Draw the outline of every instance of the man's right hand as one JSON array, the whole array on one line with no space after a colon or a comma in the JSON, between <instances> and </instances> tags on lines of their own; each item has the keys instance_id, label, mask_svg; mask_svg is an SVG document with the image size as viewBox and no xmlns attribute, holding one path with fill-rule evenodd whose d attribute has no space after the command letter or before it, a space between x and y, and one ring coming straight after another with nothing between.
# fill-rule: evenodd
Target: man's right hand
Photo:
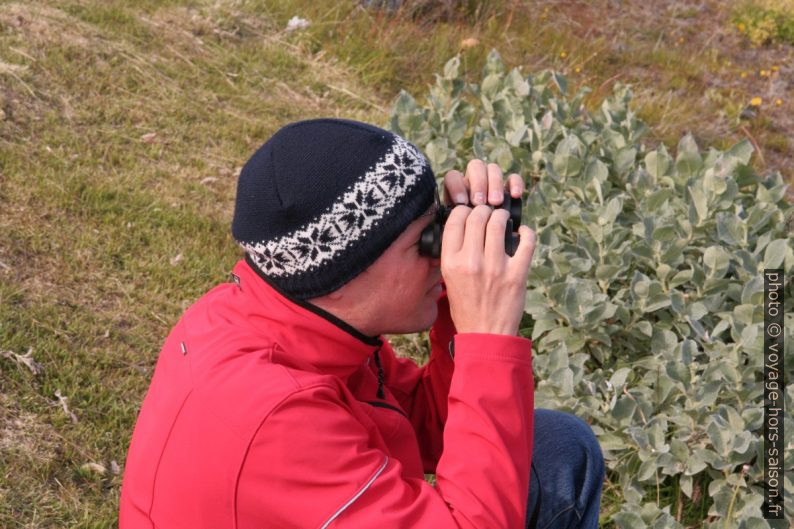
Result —
<instances>
[{"instance_id":1,"label":"man's right hand","mask_svg":"<svg viewBox=\"0 0 794 529\"><path fill-rule=\"evenodd\" d=\"M452 320L459 333L483 333L516 335L524 311L526 292L526 283L535 247L536 235L528 226L519 227L520 242L513 258L505 253L504 236L509 213L503 209L492 210L489 206L481 205L472 208L460 205L454 208L446 222L443 235L441 257L441 270L446 286Z\"/></svg>"}]
</instances>

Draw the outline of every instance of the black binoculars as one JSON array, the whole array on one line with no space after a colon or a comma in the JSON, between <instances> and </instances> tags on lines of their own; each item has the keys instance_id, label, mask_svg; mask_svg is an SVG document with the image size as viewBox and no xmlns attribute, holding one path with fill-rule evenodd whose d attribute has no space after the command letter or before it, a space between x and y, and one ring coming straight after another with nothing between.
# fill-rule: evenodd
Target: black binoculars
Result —
<instances>
[{"instance_id":1,"label":"black binoculars","mask_svg":"<svg viewBox=\"0 0 794 529\"><path fill-rule=\"evenodd\" d=\"M447 206L440 204L436 190L436 201L437 207L434 220L422 231L419 243L419 252L422 256L437 258L441 256L441 245L444 226L454 206ZM506 209L510 214L505 231L505 251L510 257L514 255L519 243L518 229L521 223L522 209L522 203L521 198L512 198L509 193L505 192L502 204L498 206L490 206L496 209Z\"/></svg>"}]
</instances>

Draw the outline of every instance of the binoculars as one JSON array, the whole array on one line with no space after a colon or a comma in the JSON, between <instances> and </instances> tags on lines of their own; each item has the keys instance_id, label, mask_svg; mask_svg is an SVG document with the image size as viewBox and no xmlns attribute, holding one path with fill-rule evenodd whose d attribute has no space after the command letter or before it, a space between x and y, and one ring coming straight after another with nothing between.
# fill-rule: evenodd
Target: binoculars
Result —
<instances>
[{"instance_id":1,"label":"binoculars","mask_svg":"<svg viewBox=\"0 0 794 529\"><path fill-rule=\"evenodd\" d=\"M434 220L422 231L419 243L419 252L422 256L437 258L441 256L441 245L444 226L454 206L441 205L438 198L438 194L436 190L436 201L438 205ZM522 202L520 198L512 198L509 193L505 192L502 204L498 206L490 206L496 209L506 209L510 214L505 231L505 251L510 257L514 255L519 243L518 227L521 223L522 209Z\"/></svg>"}]
</instances>

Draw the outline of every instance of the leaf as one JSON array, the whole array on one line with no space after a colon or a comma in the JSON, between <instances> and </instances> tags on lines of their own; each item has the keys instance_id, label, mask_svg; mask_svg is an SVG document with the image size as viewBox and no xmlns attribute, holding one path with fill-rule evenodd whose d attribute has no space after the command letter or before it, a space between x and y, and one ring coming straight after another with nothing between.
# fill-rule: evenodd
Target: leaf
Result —
<instances>
[{"instance_id":1,"label":"leaf","mask_svg":"<svg viewBox=\"0 0 794 529\"><path fill-rule=\"evenodd\" d=\"M687 133L679 141L677 149L679 155L683 153L694 154L699 154L699 149L696 142L691 134Z\"/></svg>"},{"instance_id":2,"label":"leaf","mask_svg":"<svg viewBox=\"0 0 794 529\"><path fill-rule=\"evenodd\" d=\"M663 188L652 192L650 196L645 199L644 204L648 212L652 212L655 211L668 202L670 198L673 194L673 190L667 188Z\"/></svg>"},{"instance_id":3,"label":"leaf","mask_svg":"<svg viewBox=\"0 0 794 529\"><path fill-rule=\"evenodd\" d=\"M554 122L553 115L551 111L547 111L542 118L541 123L542 130L546 131L550 130Z\"/></svg>"},{"instance_id":4,"label":"leaf","mask_svg":"<svg viewBox=\"0 0 794 529\"><path fill-rule=\"evenodd\" d=\"M527 125L523 125L510 133L508 133L507 140L511 146L518 147L524 138L527 133L528 129Z\"/></svg>"},{"instance_id":5,"label":"leaf","mask_svg":"<svg viewBox=\"0 0 794 529\"><path fill-rule=\"evenodd\" d=\"M786 239L776 239L767 245L764 255L764 269L777 269L781 268L786 252L788 240Z\"/></svg>"},{"instance_id":6,"label":"leaf","mask_svg":"<svg viewBox=\"0 0 794 529\"><path fill-rule=\"evenodd\" d=\"M454 79L459 77L460 56L456 56L448 60L443 69L443 76L447 79Z\"/></svg>"},{"instance_id":7,"label":"leaf","mask_svg":"<svg viewBox=\"0 0 794 529\"><path fill-rule=\"evenodd\" d=\"M552 165L556 173L563 177L571 177L577 175L580 171L582 167L582 160L573 154L555 154Z\"/></svg>"},{"instance_id":8,"label":"leaf","mask_svg":"<svg viewBox=\"0 0 794 529\"><path fill-rule=\"evenodd\" d=\"M627 367L617 369L610 378L610 383L615 389L615 391L619 393L621 388L623 387L628 376L632 370Z\"/></svg>"},{"instance_id":9,"label":"leaf","mask_svg":"<svg viewBox=\"0 0 794 529\"><path fill-rule=\"evenodd\" d=\"M702 168L703 164L702 159L698 153L685 153L679 154L676 160L676 170L679 176L686 178L690 178L696 176L699 170Z\"/></svg>"},{"instance_id":10,"label":"leaf","mask_svg":"<svg viewBox=\"0 0 794 529\"><path fill-rule=\"evenodd\" d=\"M692 498L693 488L693 480L691 476L684 475L680 477L679 481L680 489L687 497Z\"/></svg>"},{"instance_id":11,"label":"leaf","mask_svg":"<svg viewBox=\"0 0 794 529\"><path fill-rule=\"evenodd\" d=\"M741 163L745 165L749 164L751 158L754 151L754 148L751 142L745 138L730 148L727 152L727 154L737 158Z\"/></svg>"},{"instance_id":12,"label":"leaf","mask_svg":"<svg viewBox=\"0 0 794 529\"><path fill-rule=\"evenodd\" d=\"M455 154L453 150L449 148L446 138L436 138L426 145L425 149L425 153L433 168L436 173L439 173L452 168L455 158Z\"/></svg>"},{"instance_id":13,"label":"leaf","mask_svg":"<svg viewBox=\"0 0 794 529\"><path fill-rule=\"evenodd\" d=\"M647 481L656 475L657 467L655 459L650 459L643 462L640 467L637 475L637 479L641 481Z\"/></svg>"},{"instance_id":14,"label":"leaf","mask_svg":"<svg viewBox=\"0 0 794 529\"><path fill-rule=\"evenodd\" d=\"M723 212L719 212L716 216L718 238L723 242L730 245L741 245L746 243L747 231L745 223L736 215Z\"/></svg>"},{"instance_id":15,"label":"leaf","mask_svg":"<svg viewBox=\"0 0 794 529\"><path fill-rule=\"evenodd\" d=\"M693 270L690 269L679 272L671 279L670 283L670 287L673 288L684 284L692 280L693 274Z\"/></svg>"},{"instance_id":16,"label":"leaf","mask_svg":"<svg viewBox=\"0 0 794 529\"><path fill-rule=\"evenodd\" d=\"M604 223L608 225L613 224L622 210L623 207L621 198L615 197L608 201L603 210L602 214L599 215L599 219L603 219Z\"/></svg>"},{"instance_id":17,"label":"leaf","mask_svg":"<svg viewBox=\"0 0 794 529\"><path fill-rule=\"evenodd\" d=\"M667 174L670 164L670 160L666 153L661 151L661 149L654 150L646 155L644 160L646 169L656 180Z\"/></svg>"},{"instance_id":18,"label":"leaf","mask_svg":"<svg viewBox=\"0 0 794 529\"><path fill-rule=\"evenodd\" d=\"M685 387L689 386L691 378L690 370L687 365L679 362L669 362L666 367L666 372L670 379L678 381L684 384Z\"/></svg>"},{"instance_id":19,"label":"leaf","mask_svg":"<svg viewBox=\"0 0 794 529\"><path fill-rule=\"evenodd\" d=\"M482 97L490 100L494 98L500 87L502 79L500 75L495 74L491 74L484 79L482 83L481 89Z\"/></svg>"},{"instance_id":20,"label":"leaf","mask_svg":"<svg viewBox=\"0 0 794 529\"><path fill-rule=\"evenodd\" d=\"M678 345L678 341L676 335L672 332L668 330L655 330L653 336L651 343L651 353L655 356L661 356L665 354L673 352Z\"/></svg>"},{"instance_id":21,"label":"leaf","mask_svg":"<svg viewBox=\"0 0 794 529\"><path fill-rule=\"evenodd\" d=\"M544 333L549 331L559 326L559 324L553 320L548 319L544 320L536 320L534 326L532 330L532 340L536 340L541 337Z\"/></svg>"},{"instance_id":22,"label":"leaf","mask_svg":"<svg viewBox=\"0 0 794 529\"><path fill-rule=\"evenodd\" d=\"M650 298L647 303L643 309L643 311L647 313L656 311L667 307L671 305L671 300L669 296L663 295L657 295Z\"/></svg>"},{"instance_id":23,"label":"leaf","mask_svg":"<svg viewBox=\"0 0 794 529\"><path fill-rule=\"evenodd\" d=\"M616 277L619 272L620 272L621 268L616 265L598 265L596 268L595 277L599 280L610 280Z\"/></svg>"},{"instance_id":24,"label":"leaf","mask_svg":"<svg viewBox=\"0 0 794 529\"><path fill-rule=\"evenodd\" d=\"M620 423L629 421L633 416L637 406L635 401L627 397L623 396L618 399L612 410L611 414L614 419Z\"/></svg>"},{"instance_id":25,"label":"leaf","mask_svg":"<svg viewBox=\"0 0 794 529\"><path fill-rule=\"evenodd\" d=\"M708 212L708 203L705 194L699 189L693 186L688 187L688 188L691 199L697 213L699 223L701 223L707 218Z\"/></svg>"},{"instance_id":26,"label":"leaf","mask_svg":"<svg viewBox=\"0 0 794 529\"><path fill-rule=\"evenodd\" d=\"M548 304L545 296L538 290L531 289L527 291L525 299L525 306L524 308L525 312L534 316L538 319L538 316L548 311ZM537 267L532 271L537 273Z\"/></svg>"},{"instance_id":27,"label":"leaf","mask_svg":"<svg viewBox=\"0 0 794 529\"><path fill-rule=\"evenodd\" d=\"M709 313L708 309L706 308L704 304L699 302L696 302L689 305L687 312L690 317L694 320L699 320Z\"/></svg>"},{"instance_id":28,"label":"leaf","mask_svg":"<svg viewBox=\"0 0 794 529\"><path fill-rule=\"evenodd\" d=\"M556 85L559 89L562 95L567 95L568 89L568 82L565 76L557 72L553 72L553 78Z\"/></svg>"},{"instance_id":29,"label":"leaf","mask_svg":"<svg viewBox=\"0 0 794 529\"><path fill-rule=\"evenodd\" d=\"M500 54L496 49L492 49L487 56L486 63L483 68L482 77L486 77L491 74L504 74L505 67Z\"/></svg>"},{"instance_id":30,"label":"leaf","mask_svg":"<svg viewBox=\"0 0 794 529\"><path fill-rule=\"evenodd\" d=\"M617 174L622 175L629 171L634 165L636 159L637 151L634 147L626 147L619 150L615 156L614 163L615 170Z\"/></svg>"},{"instance_id":31,"label":"leaf","mask_svg":"<svg viewBox=\"0 0 794 529\"><path fill-rule=\"evenodd\" d=\"M703 262L706 268L706 272L709 276L719 278L724 276L730 264L730 256L725 250L718 246L710 246L704 251Z\"/></svg>"},{"instance_id":32,"label":"leaf","mask_svg":"<svg viewBox=\"0 0 794 529\"><path fill-rule=\"evenodd\" d=\"M636 323L635 327L643 334L648 337L651 337L653 332L653 327L649 322L645 321L641 321Z\"/></svg>"},{"instance_id":33,"label":"leaf","mask_svg":"<svg viewBox=\"0 0 794 529\"><path fill-rule=\"evenodd\" d=\"M603 182L607 180L608 176L608 168L600 159L593 159L587 166L585 170L585 179L588 181L594 181Z\"/></svg>"},{"instance_id":34,"label":"leaf","mask_svg":"<svg viewBox=\"0 0 794 529\"><path fill-rule=\"evenodd\" d=\"M618 529L647 529L647 525L639 515L633 512L627 512L620 512L614 515L612 519L616 525Z\"/></svg>"}]
</instances>

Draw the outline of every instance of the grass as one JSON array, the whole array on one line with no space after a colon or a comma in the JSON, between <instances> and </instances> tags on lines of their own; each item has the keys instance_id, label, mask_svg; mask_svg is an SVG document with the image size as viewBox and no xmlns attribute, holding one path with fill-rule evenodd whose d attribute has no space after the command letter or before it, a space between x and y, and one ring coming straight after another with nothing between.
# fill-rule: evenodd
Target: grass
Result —
<instances>
[{"instance_id":1,"label":"grass","mask_svg":"<svg viewBox=\"0 0 794 529\"><path fill-rule=\"evenodd\" d=\"M735 7L733 17L737 30L746 36L754 45L758 46L781 42L794 45L794 2L790 0L746 0Z\"/></svg>"},{"instance_id":2,"label":"grass","mask_svg":"<svg viewBox=\"0 0 794 529\"><path fill-rule=\"evenodd\" d=\"M459 51L469 75L477 75L491 46L500 49L508 65L523 65L526 71L552 67L566 71L575 86L586 84L595 88L588 103L595 107L616 80L635 83L639 112L653 126L651 140L675 145L681 133L692 129L703 143L725 144L750 134L764 152L767 169L778 168L790 176L790 97L779 107L762 107L751 120L737 121L747 99L776 78L751 75L741 85L739 72L757 67L759 51L746 51L732 28L728 11L703 12L710 3L665 3L663 16L648 17L650 7L627 1L620 12L610 2L514 2L465 3L459 11L429 10L421 17L407 9L393 13L364 10L355 2L208 1L43 0L0 4L0 353L0 526L9 528L114 527L127 443L162 340L184 309L210 287L224 280L238 256L229 233L236 178L242 163L269 135L286 122L322 114L385 123L392 98L403 88L420 95L446 60ZM614 483L608 483L603 502L604 519L619 505ZM283 29L294 14L312 21L307 31L288 33ZM404 352L422 352L421 336L397 339ZM706 44L708 25L728 43L712 52ZM35 374L19 358L29 351L42 370ZM785 49L772 51L765 64L781 64ZM672 485L664 494L673 503L677 495Z\"/></svg>"}]
</instances>

